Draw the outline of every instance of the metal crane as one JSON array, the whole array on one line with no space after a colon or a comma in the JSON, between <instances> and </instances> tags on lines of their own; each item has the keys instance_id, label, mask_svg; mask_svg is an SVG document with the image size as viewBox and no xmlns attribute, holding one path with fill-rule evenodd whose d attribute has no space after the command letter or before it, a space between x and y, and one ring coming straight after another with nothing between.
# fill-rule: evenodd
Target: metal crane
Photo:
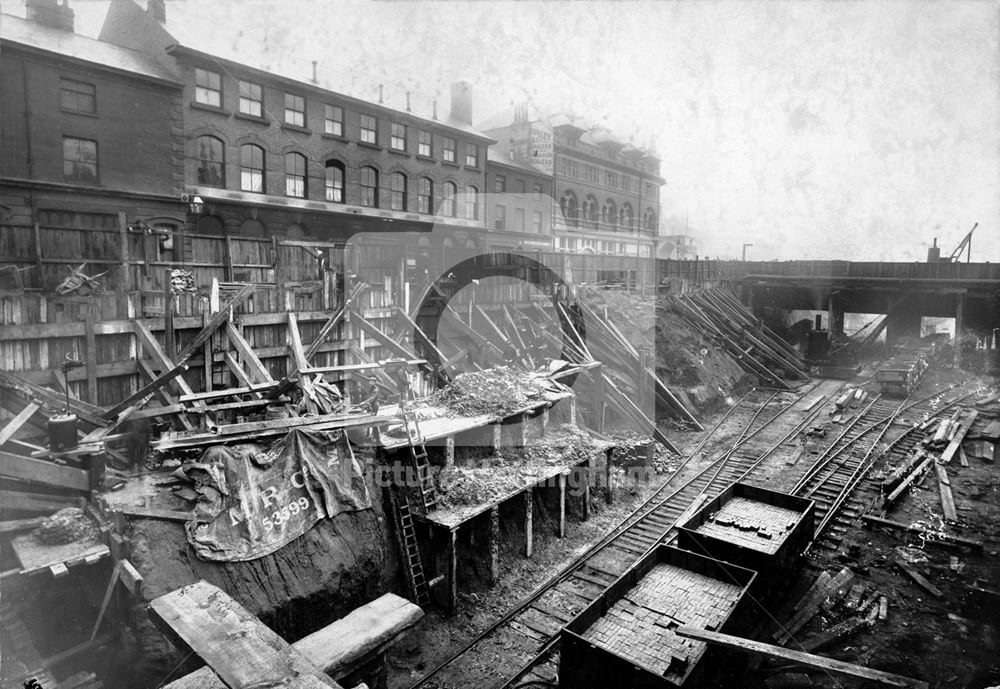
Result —
<instances>
[{"instance_id":1,"label":"metal crane","mask_svg":"<svg viewBox=\"0 0 1000 689\"><path fill-rule=\"evenodd\" d=\"M950 262L956 262L964 250L967 250L967 255L966 262L971 262L971 239L974 232L978 226L978 223L975 223L970 231L965 236L951 254L948 260Z\"/></svg>"}]
</instances>

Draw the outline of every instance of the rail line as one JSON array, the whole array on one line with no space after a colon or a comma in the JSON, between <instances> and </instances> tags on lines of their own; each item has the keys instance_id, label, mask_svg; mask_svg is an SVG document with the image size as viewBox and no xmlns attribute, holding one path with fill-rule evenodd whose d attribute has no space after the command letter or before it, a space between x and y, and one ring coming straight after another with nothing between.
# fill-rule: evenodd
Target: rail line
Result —
<instances>
[{"instance_id":1,"label":"rail line","mask_svg":"<svg viewBox=\"0 0 1000 689\"><path fill-rule=\"evenodd\" d=\"M867 509L870 495L861 496L856 491L878 459L890 453L907 455L915 446L920 438L914 427L910 427L884 448L884 440L893 423L904 413L918 411L928 418L932 418L959 404L973 394L954 387L910 401L877 397L854 419L817 460L790 492L816 501L816 524L813 545L835 550L853 522Z\"/></svg>"},{"instance_id":2,"label":"rail line","mask_svg":"<svg viewBox=\"0 0 1000 689\"><path fill-rule=\"evenodd\" d=\"M557 646L559 630L644 554L664 540L672 537L675 525L701 502L699 495L709 499L730 484L751 474L774 448L760 455L747 450L745 446L821 387L837 389L822 394L829 398L844 385L833 381L819 381L787 405L775 399L779 393L769 391L766 399L760 400L761 391L752 392L740 399L710 430L694 450L690 452L664 485L598 542L556 575L537 588L534 593L414 684L411 688L450 689L468 685L479 661L489 663L489 672L477 682L483 687L509 687L522 680L551 681L557 674ZM708 459L702 467L687 477L689 466L724 425L741 429L727 449ZM487 660L501 647L507 656L518 655L524 660L511 677L497 677L501 670ZM789 433L784 435L776 447L798 432L817 413L812 411Z\"/></svg>"}]
</instances>

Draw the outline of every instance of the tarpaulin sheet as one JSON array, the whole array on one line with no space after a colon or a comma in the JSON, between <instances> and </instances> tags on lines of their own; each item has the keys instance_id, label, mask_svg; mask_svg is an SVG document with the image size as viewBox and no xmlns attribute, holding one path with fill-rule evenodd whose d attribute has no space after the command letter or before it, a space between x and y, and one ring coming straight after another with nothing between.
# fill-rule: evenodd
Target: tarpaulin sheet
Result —
<instances>
[{"instance_id":1,"label":"tarpaulin sheet","mask_svg":"<svg viewBox=\"0 0 1000 689\"><path fill-rule=\"evenodd\" d=\"M245 444L212 447L205 452L199 461L183 466L184 474L196 483L201 496L195 510L195 518L186 524L188 540L202 559L219 561L242 561L255 559L275 551L306 532L321 519L346 512L372 508L371 498L360 468L343 431L312 431L295 429L271 445Z\"/></svg>"}]
</instances>

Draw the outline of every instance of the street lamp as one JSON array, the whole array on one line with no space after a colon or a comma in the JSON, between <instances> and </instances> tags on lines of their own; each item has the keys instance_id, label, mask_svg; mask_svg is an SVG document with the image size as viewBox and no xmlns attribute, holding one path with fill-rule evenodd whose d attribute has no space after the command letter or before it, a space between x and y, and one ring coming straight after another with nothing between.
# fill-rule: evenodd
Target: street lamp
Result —
<instances>
[{"instance_id":1,"label":"street lamp","mask_svg":"<svg viewBox=\"0 0 1000 689\"><path fill-rule=\"evenodd\" d=\"M742 248L742 261L745 262L746 260L747 247L752 247L755 245L752 243L743 243Z\"/></svg>"}]
</instances>

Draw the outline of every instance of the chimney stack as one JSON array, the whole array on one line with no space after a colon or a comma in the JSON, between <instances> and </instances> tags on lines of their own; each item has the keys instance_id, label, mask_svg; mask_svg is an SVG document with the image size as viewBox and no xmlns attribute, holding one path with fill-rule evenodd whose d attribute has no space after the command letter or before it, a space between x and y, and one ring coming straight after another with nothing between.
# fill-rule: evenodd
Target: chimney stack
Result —
<instances>
[{"instance_id":1,"label":"chimney stack","mask_svg":"<svg viewBox=\"0 0 1000 689\"><path fill-rule=\"evenodd\" d=\"M458 81L451 84L451 103L450 118L456 121L471 125L473 114L472 87L471 83L464 81Z\"/></svg>"},{"instance_id":2,"label":"chimney stack","mask_svg":"<svg viewBox=\"0 0 1000 689\"><path fill-rule=\"evenodd\" d=\"M166 15L165 0L148 0L147 5L147 12L153 19L162 24L165 24L166 20Z\"/></svg>"},{"instance_id":3,"label":"chimney stack","mask_svg":"<svg viewBox=\"0 0 1000 689\"><path fill-rule=\"evenodd\" d=\"M378 103L380 104L384 104L384 85L380 83L378 88L379 98Z\"/></svg>"},{"instance_id":4,"label":"chimney stack","mask_svg":"<svg viewBox=\"0 0 1000 689\"><path fill-rule=\"evenodd\" d=\"M311 83L318 84L318 61L313 59L312 64L312 76Z\"/></svg>"},{"instance_id":5,"label":"chimney stack","mask_svg":"<svg viewBox=\"0 0 1000 689\"><path fill-rule=\"evenodd\" d=\"M68 0L27 0L26 5L28 20L45 26L70 33L74 33L74 11L68 6Z\"/></svg>"}]
</instances>

